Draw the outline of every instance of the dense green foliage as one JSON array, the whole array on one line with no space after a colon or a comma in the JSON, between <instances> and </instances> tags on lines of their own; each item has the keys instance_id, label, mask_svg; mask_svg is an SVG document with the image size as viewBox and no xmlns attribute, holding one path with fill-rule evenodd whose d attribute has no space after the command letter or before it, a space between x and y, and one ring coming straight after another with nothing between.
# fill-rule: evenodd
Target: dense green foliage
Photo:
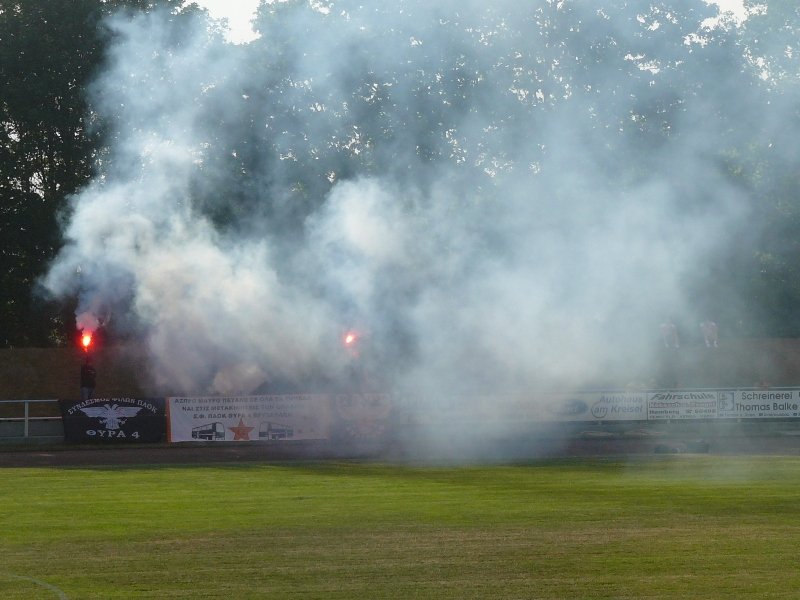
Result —
<instances>
[{"instance_id":1,"label":"dense green foliage","mask_svg":"<svg viewBox=\"0 0 800 600\"><path fill-rule=\"evenodd\" d=\"M104 151L100 124L95 122L86 95L86 88L104 61L104 50L109 42L109 33L101 24L105 17L121 9L152 10L158 6L181 5L180 0L77 0L69 3L32 0L1 0L0 5L0 119L0 270L0 346L42 346L63 343L74 328L73 304L62 305L50 301L39 291L37 282L61 246L60 221L69 210L69 197L85 185L98 170Z\"/></svg>"},{"instance_id":2,"label":"dense green foliage","mask_svg":"<svg viewBox=\"0 0 800 600\"><path fill-rule=\"evenodd\" d=\"M794 598L799 584L796 554L800 523L796 508L800 465L795 457L683 457L623 461L563 461L514 466L457 467L409 467L363 464L232 465L71 469L2 469L0 591L4 598L53 597L52 587L70 598L255 598L267 596L309 598L676 598Z\"/></svg>"},{"instance_id":3,"label":"dense green foliage","mask_svg":"<svg viewBox=\"0 0 800 600\"><path fill-rule=\"evenodd\" d=\"M671 154L702 127L709 131L708 146L700 151L718 165L725 181L746 196L750 215L742 229L728 232L731 241L700 266L695 289L698 304L718 312L720 303L741 307L726 314L728 331L760 335L792 336L800 334L800 319L794 309L800 299L796 226L799 219L796 132L798 127L796 52L800 13L792 3L772 1L741 25L725 24L698 33L696 23L716 11L701 0L607 1L589 22L572 2L544 2L524 16L510 2L479 10L445 11L437 22L422 22L414 16L428 3L406 0L399 5L367 6L346 2L324 11L321 4L296 1L263 4L255 24L263 37L239 50L253 59L239 62L251 71L231 74L242 86L208 90L197 102L204 133L189 200L223 231L244 230L256 221L284 231L299 227L337 180L379 172L420 187L442 183L431 175L443 163L451 169L451 184L479 198L499 198L508 192L510 174L525 170L557 175L565 160L544 143L526 137L531 130L554 130L580 113L582 137L573 143L595 148L602 164L593 165L618 191L620 183L633 188L656 171L670 177ZM118 10L170 12L175 33L188 25L197 8L181 9L178 0L81 0L67 4L34 0L0 0L0 237L0 344L5 346L62 344L73 330L72 303L53 303L41 294L36 283L62 245L59 223L70 213L70 196L121 159L110 150L121 132L100 119L93 105L103 94L86 94L104 64L112 35L102 19ZM705 191L692 184L696 174L685 173L686 214L702 210ZM353 30L345 48L313 43L342 28ZM408 39L404 55L374 58L383 43ZM486 51L478 56L461 50L477 39ZM296 39L310 40L306 51L298 56ZM510 92L496 103L498 85ZM377 22L392 24L383 31L369 26ZM147 83L133 78L130 85L145 89ZM225 190L226 202L217 202L220 188ZM740 315L757 316L739 324Z\"/></svg>"}]
</instances>

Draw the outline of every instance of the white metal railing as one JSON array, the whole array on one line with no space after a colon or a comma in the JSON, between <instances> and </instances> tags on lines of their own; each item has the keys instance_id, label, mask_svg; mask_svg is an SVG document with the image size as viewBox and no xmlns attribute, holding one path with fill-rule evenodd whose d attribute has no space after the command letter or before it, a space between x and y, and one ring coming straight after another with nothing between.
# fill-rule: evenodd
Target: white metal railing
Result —
<instances>
[{"instance_id":1,"label":"white metal railing","mask_svg":"<svg viewBox=\"0 0 800 600\"><path fill-rule=\"evenodd\" d=\"M59 401L56 399L35 399L33 400L0 400L0 424L4 423L23 422L23 438L27 438L31 437L30 423L34 422L55 421L61 421L61 415L43 416L31 416L31 404L46 404L51 403L55 404ZM1 409L7 406L23 404L23 412L22 416L4 416L5 411ZM5 437L19 437L17 436L5 436L0 433L0 438Z\"/></svg>"}]
</instances>

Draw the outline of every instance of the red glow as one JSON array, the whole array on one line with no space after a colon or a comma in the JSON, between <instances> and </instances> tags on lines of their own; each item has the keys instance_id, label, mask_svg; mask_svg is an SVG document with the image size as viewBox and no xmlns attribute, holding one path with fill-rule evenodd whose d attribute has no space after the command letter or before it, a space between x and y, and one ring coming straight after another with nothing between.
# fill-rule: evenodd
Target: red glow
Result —
<instances>
[{"instance_id":1,"label":"red glow","mask_svg":"<svg viewBox=\"0 0 800 600\"><path fill-rule=\"evenodd\" d=\"M92 342L92 335L89 333L84 333L81 338L81 343L84 349L88 351L89 348Z\"/></svg>"},{"instance_id":2,"label":"red glow","mask_svg":"<svg viewBox=\"0 0 800 600\"><path fill-rule=\"evenodd\" d=\"M356 340L356 335L353 333L347 333L344 338L344 341L345 345L352 345Z\"/></svg>"}]
</instances>

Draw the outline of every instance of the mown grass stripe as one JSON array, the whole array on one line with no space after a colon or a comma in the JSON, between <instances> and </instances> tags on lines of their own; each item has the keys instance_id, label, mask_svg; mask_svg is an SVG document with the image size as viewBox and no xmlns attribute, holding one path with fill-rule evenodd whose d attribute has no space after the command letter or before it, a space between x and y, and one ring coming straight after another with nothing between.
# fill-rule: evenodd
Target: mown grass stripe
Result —
<instances>
[{"instance_id":1,"label":"mown grass stripe","mask_svg":"<svg viewBox=\"0 0 800 600\"><path fill-rule=\"evenodd\" d=\"M749 594L764 598L795 598L800 585L798 546L800 539L800 457L701 457L683 456L630 461L550 461L508 466L420 467L365 463L266 464L76 469L0 469L0 552L6 571L47 582L74 598L256 598L271 595L283 598L520 598L664 598L677 597L738 598ZM5 598L27 597L10 582L0 579L0 595Z\"/></svg>"}]
</instances>

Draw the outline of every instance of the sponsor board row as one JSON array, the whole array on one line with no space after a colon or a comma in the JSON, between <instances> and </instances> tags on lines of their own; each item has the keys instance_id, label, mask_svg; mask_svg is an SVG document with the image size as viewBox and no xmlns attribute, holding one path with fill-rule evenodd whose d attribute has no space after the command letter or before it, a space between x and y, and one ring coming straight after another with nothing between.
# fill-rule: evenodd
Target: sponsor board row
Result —
<instances>
[{"instance_id":1,"label":"sponsor board row","mask_svg":"<svg viewBox=\"0 0 800 600\"><path fill-rule=\"evenodd\" d=\"M335 437L356 440L376 440L385 433L391 406L388 394L321 394L317 395L273 395L226 397L114 398L100 398L78 401L59 400L66 441L74 442L120 442L124 443L147 442L234 442L312 440L326 440Z\"/></svg>"},{"instance_id":2,"label":"sponsor board row","mask_svg":"<svg viewBox=\"0 0 800 600\"><path fill-rule=\"evenodd\" d=\"M539 416L551 421L611 421L733 418L783 418L800 417L800 390L732 390L724 391L712 390L708 391L675 391L607 393L597 392L568 395L549 395L540 397L538 401L533 403L538 409Z\"/></svg>"},{"instance_id":3,"label":"sponsor board row","mask_svg":"<svg viewBox=\"0 0 800 600\"><path fill-rule=\"evenodd\" d=\"M376 440L386 433L394 400L387 394L314 394L310 395L271 395L224 397L105 398L82 401L60 401L66 440L75 441L159 442L165 439L172 442L232 442L330 439L336 437L358 440ZM530 396L506 396L400 400L396 407L402 422L455 420L490 423L526 422L643 421L728 418L745 419L800 417L800 389L778 390L731 390L632 392L589 392L569 394L538 394Z\"/></svg>"},{"instance_id":4,"label":"sponsor board row","mask_svg":"<svg viewBox=\"0 0 800 600\"><path fill-rule=\"evenodd\" d=\"M455 420L463 422L505 423L633 421L650 421L728 418L744 419L800 417L800 390L728 390L546 393L507 396L503 395L464 397L420 398L401 399L399 403L405 412L419 419L427 419L439 423Z\"/></svg>"}]
</instances>

